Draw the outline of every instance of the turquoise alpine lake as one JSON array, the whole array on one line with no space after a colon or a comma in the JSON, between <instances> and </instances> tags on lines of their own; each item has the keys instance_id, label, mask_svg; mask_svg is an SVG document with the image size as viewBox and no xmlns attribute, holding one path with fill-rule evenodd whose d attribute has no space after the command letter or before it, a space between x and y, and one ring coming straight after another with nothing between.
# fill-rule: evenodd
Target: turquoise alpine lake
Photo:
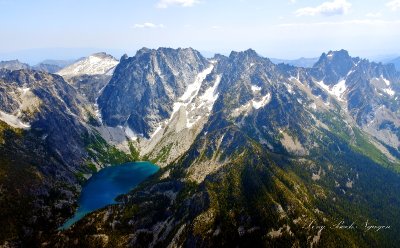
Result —
<instances>
[{"instance_id":1,"label":"turquoise alpine lake","mask_svg":"<svg viewBox=\"0 0 400 248\"><path fill-rule=\"evenodd\" d=\"M111 204L118 203L114 200L117 196L122 194L127 193L147 178L155 173L159 170L159 167L149 162L132 162L123 164L107 167L92 175L83 187L78 202L78 209L74 216L66 222L60 227L60 231L67 229L82 218L87 214Z\"/></svg>"}]
</instances>

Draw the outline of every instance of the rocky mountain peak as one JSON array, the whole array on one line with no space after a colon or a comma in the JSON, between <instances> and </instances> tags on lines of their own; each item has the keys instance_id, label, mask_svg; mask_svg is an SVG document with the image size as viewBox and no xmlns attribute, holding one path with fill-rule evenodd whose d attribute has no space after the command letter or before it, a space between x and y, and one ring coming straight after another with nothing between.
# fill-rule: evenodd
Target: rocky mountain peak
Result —
<instances>
[{"instance_id":1,"label":"rocky mountain peak","mask_svg":"<svg viewBox=\"0 0 400 248\"><path fill-rule=\"evenodd\" d=\"M349 55L348 51L341 49L343 50L335 51L329 51L328 53L324 53L320 56L319 60L315 63L314 68L320 68L325 66L332 65L334 64L339 66L341 65L345 65L350 64L353 60L351 56Z\"/></svg>"},{"instance_id":2,"label":"rocky mountain peak","mask_svg":"<svg viewBox=\"0 0 400 248\"><path fill-rule=\"evenodd\" d=\"M273 65L271 61L268 59L261 56L255 51L253 49L249 49L247 50L239 52L233 51L232 51L229 56L229 60L234 63L232 64L238 65L242 65L246 67L251 67L256 64L259 63L263 64L267 63L269 65Z\"/></svg>"},{"instance_id":3,"label":"rocky mountain peak","mask_svg":"<svg viewBox=\"0 0 400 248\"><path fill-rule=\"evenodd\" d=\"M248 50L238 52L236 51L232 51L229 56L230 59L247 59L251 58L255 59L260 58L260 57L255 50L251 49L246 49Z\"/></svg>"},{"instance_id":4,"label":"rocky mountain peak","mask_svg":"<svg viewBox=\"0 0 400 248\"><path fill-rule=\"evenodd\" d=\"M29 69L31 67L27 64L23 63L18 60L11 60L9 61L0 61L0 68L11 70Z\"/></svg>"},{"instance_id":5,"label":"rocky mountain peak","mask_svg":"<svg viewBox=\"0 0 400 248\"><path fill-rule=\"evenodd\" d=\"M335 59L346 60L351 59L351 58L347 50L342 49L337 51L332 51L332 50L328 52L327 57L330 58Z\"/></svg>"},{"instance_id":6,"label":"rocky mountain peak","mask_svg":"<svg viewBox=\"0 0 400 248\"><path fill-rule=\"evenodd\" d=\"M103 52L99 52L101 53L96 53L89 56L85 57L70 65L57 72L56 73L64 77L69 78L82 75L100 75L112 72L115 67L119 62L112 56Z\"/></svg>"},{"instance_id":7,"label":"rocky mountain peak","mask_svg":"<svg viewBox=\"0 0 400 248\"><path fill-rule=\"evenodd\" d=\"M101 58L108 58L115 59L113 56L104 52L97 52L99 53L95 53L89 56L91 56Z\"/></svg>"},{"instance_id":8,"label":"rocky mountain peak","mask_svg":"<svg viewBox=\"0 0 400 248\"><path fill-rule=\"evenodd\" d=\"M352 58L347 51L343 49L339 51L330 51L327 53L323 53L319 59L315 64L313 68L317 69L319 71L319 75L316 75L317 80L321 81L323 80L325 84L330 85L335 84L341 79L345 77L350 71L360 60L359 58Z\"/></svg>"},{"instance_id":9,"label":"rocky mountain peak","mask_svg":"<svg viewBox=\"0 0 400 248\"><path fill-rule=\"evenodd\" d=\"M160 121L170 117L173 110L173 104L179 97L183 95L189 84L194 82L198 74L205 70L211 64L200 53L190 48L179 49L165 48L151 49L143 48L138 51L134 57L125 58L116 69L110 82L104 90L98 101L105 124L112 126L121 126L130 128L135 133L147 137L155 130Z\"/></svg>"},{"instance_id":10,"label":"rocky mountain peak","mask_svg":"<svg viewBox=\"0 0 400 248\"><path fill-rule=\"evenodd\" d=\"M134 57L128 58L132 60L145 61L150 59L160 61L166 60L173 61L181 61L187 64L196 63L196 60L201 60L204 62L206 59L197 51L191 48L180 48L176 49L164 47L161 47L157 49L151 49L144 47L137 51Z\"/></svg>"},{"instance_id":11,"label":"rocky mountain peak","mask_svg":"<svg viewBox=\"0 0 400 248\"><path fill-rule=\"evenodd\" d=\"M146 48L148 47L144 47L138 50L137 51L135 55L135 57L137 57L143 54L149 53L151 51L155 49Z\"/></svg>"},{"instance_id":12,"label":"rocky mountain peak","mask_svg":"<svg viewBox=\"0 0 400 248\"><path fill-rule=\"evenodd\" d=\"M126 53L121 57L120 61L121 61L125 60L129 58L129 57Z\"/></svg>"},{"instance_id":13,"label":"rocky mountain peak","mask_svg":"<svg viewBox=\"0 0 400 248\"><path fill-rule=\"evenodd\" d=\"M228 58L224 55L217 53L213 56L212 60L224 60Z\"/></svg>"}]
</instances>

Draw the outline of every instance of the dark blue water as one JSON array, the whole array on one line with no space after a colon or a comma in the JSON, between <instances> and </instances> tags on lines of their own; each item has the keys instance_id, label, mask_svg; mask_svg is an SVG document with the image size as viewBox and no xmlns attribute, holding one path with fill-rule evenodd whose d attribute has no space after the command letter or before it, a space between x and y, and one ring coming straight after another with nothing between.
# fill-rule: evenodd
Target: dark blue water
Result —
<instances>
[{"instance_id":1,"label":"dark blue water","mask_svg":"<svg viewBox=\"0 0 400 248\"><path fill-rule=\"evenodd\" d=\"M128 163L105 168L94 174L92 176L84 185L78 202L78 209L74 216L65 223L60 229L67 229L76 222L82 218L87 214L91 212L104 207L108 205L116 203L115 198L119 195L127 193L145 179L159 170L159 167L149 162L131 162L133 163Z\"/></svg>"}]
</instances>

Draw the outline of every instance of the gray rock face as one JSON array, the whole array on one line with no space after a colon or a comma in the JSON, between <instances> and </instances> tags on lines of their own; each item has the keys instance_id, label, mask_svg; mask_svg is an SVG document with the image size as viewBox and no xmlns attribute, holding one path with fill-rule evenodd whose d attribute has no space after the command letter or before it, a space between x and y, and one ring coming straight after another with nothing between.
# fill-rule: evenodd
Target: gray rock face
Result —
<instances>
[{"instance_id":1,"label":"gray rock face","mask_svg":"<svg viewBox=\"0 0 400 248\"><path fill-rule=\"evenodd\" d=\"M137 134L146 137L150 137L151 132L154 131L159 122L169 117L173 110L173 104L184 92L187 86L194 81L195 77L207 67L209 63L200 53L192 49L177 49L161 48L157 50L152 50L144 48L137 52L135 56L130 58L122 57L120 63L116 68L110 82L106 87L98 100L98 104L105 124L114 127L118 125L128 127Z\"/></svg>"},{"instance_id":2,"label":"gray rock face","mask_svg":"<svg viewBox=\"0 0 400 248\"><path fill-rule=\"evenodd\" d=\"M331 85L336 83L342 78L346 76L351 69L360 59L358 58L351 58L347 51L343 50L338 51L331 51L327 53L328 54L323 53L319 60L316 62L313 68L318 69L313 74L317 80L323 80L327 85Z\"/></svg>"},{"instance_id":3,"label":"gray rock face","mask_svg":"<svg viewBox=\"0 0 400 248\"><path fill-rule=\"evenodd\" d=\"M90 131L85 123L85 103L73 87L68 84L60 76L37 71L25 70L0 70L0 166L3 173L0 178L4 197L0 198L0 204L3 212L0 220L0 224L6 226L2 240L15 241L17 246L39 246L40 233L49 233L59 227L63 221L71 215L80 188L76 174L79 171L87 172L86 161L88 155L83 137ZM9 232L15 233L10 236Z\"/></svg>"},{"instance_id":4,"label":"gray rock face","mask_svg":"<svg viewBox=\"0 0 400 248\"><path fill-rule=\"evenodd\" d=\"M396 149L400 146L398 133L392 131L394 130L382 128L381 124L385 122L393 122L398 129L400 125L399 121L400 117L399 113L400 103L398 99L400 87L400 74L392 64L384 65L376 63L363 59L349 57L347 52L342 50L338 52L331 52L327 55L323 54L320 59L315 65L310 74L315 79L322 82L330 93L336 96L344 105L343 110L348 112L362 129L386 144Z\"/></svg>"},{"instance_id":5,"label":"gray rock face","mask_svg":"<svg viewBox=\"0 0 400 248\"><path fill-rule=\"evenodd\" d=\"M190 118L209 114L198 109L202 101L197 99L219 78L220 82L214 92L218 97L212 107L217 111L229 113L229 118L245 125L253 112L266 112L255 118L256 126L246 127L253 130L253 136L269 146L279 150L282 142L276 142L276 133L270 131L285 129L288 125L298 134L297 141L303 141L303 147L300 143L285 141L297 148L296 152L304 153L307 145L306 128L314 125L315 116L300 110L305 107L313 112L342 111L349 120L385 144L397 150L399 143L397 131L399 127L398 120L399 103L397 96L399 89L399 77L393 66L373 63L359 58L352 58L346 50L325 52L312 68L300 68L283 64L275 65L268 59L260 57L256 52L250 49L243 52L232 52L229 57L218 55L211 60L213 68L190 100L193 104L185 105L183 112L177 111L177 121L172 121L173 108L196 75L207 66L207 61L200 57L184 62L183 50L161 49L155 50L143 49L133 58L123 57L111 81L104 90L98 101L105 125L113 127L121 126L123 130L131 129L135 133L134 137L141 136L147 139L153 138L154 132L161 129L156 139L138 145L145 153L157 154L175 140L185 140L185 144L195 138L182 139L181 135L173 135L168 130L183 130L179 126L183 122L190 122ZM190 128L193 132L184 136L189 137L197 134L204 124L204 120L201 125ZM267 104L274 107L274 116L269 116L264 108ZM191 64L199 65L197 69L189 69ZM302 114L290 114L296 110ZM173 151L180 150L172 146Z\"/></svg>"},{"instance_id":6,"label":"gray rock face","mask_svg":"<svg viewBox=\"0 0 400 248\"><path fill-rule=\"evenodd\" d=\"M122 135L127 135L126 127L137 133L132 137L144 136L137 145L142 154L156 160L161 153L167 157L157 163L164 166L175 160L189 148L197 135L213 131L207 118L214 112L220 112L220 116L213 125L222 125L223 121L218 121L222 117L234 123L239 127L249 131L248 135L272 151L296 154L306 154L316 144L307 137L315 126L328 128L318 116L334 111L347 121L364 130L388 147L387 149L376 143L378 147L392 159L398 155L399 140L398 136L399 124L397 93L399 81L398 74L392 66L387 66L352 57L344 50L323 54L313 68L299 68L283 64L275 65L268 59L260 57L256 52L250 49L243 52L232 52L229 57L218 55L210 61L213 68L201 83L198 91L193 91L191 99L186 103L180 101L183 92L191 88L182 84L173 91L164 90L177 80L167 81L154 75L165 75L156 62L149 67L145 62L150 60L155 61L163 50L154 50L142 49L134 58L123 57L111 83L107 86L99 100L99 104L105 121L105 125L122 127ZM216 97L208 111L202 111L200 106L204 106L203 94L215 84L215 88L212 95ZM124 94L121 89L128 89L133 95ZM198 120L196 125L191 125L195 120ZM179 107L171 112L173 106ZM171 50L178 54L180 50Z\"/></svg>"},{"instance_id":7,"label":"gray rock face","mask_svg":"<svg viewBox=\"0 0 400 248\"><path fill-rule=\"evenodd\" d=\"M104 88L109 82L112 76L110 75L103 74L99 74L97 75L86 75L76 76L68 79L68 82L91 103L96 104L97 98L101 95L102 91Z\"/></svg>"},{"instance_id":8,"label":"gray rock face","mask_svg":"<svg viewBox=\"0 0 400 248\"><path fill-rule=\"evenodd\" d=\"M86 152L80 136L87 130L82 124L86 114L84 110L85 103L75 90L59 76L36 71L16 70L18 71L3 71L0 72L0 109L4 112L19 119L24 123L29 123L27 125L30 130L42 136L46 143L60 159L72 167L81 163L85 156Z\"/></svg>"}]
</instances>

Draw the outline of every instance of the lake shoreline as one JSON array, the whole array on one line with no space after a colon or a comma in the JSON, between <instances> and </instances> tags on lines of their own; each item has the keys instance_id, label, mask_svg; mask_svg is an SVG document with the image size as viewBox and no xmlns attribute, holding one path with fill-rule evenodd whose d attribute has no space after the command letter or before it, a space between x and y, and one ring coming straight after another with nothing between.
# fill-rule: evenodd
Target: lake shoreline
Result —
<instances>
[{"instance_id":1,"label":"lake shoreline","mask_svg":"<svg viewBox=\"0 0 400 248\"><path fill-rule=\"evenodd\" d=\"M119 203L115 199L120 195L126 194L135 188L141 183L159 171L160 167L148 161L136 161L134 162L129 162L105 167L93 174L84 184L78 199L78 207L72 217L64 222L62 226L57 229L61 231L69 229L74 224L83 218L88 214L105 207Z\"/></svg>"}]
</instances>

